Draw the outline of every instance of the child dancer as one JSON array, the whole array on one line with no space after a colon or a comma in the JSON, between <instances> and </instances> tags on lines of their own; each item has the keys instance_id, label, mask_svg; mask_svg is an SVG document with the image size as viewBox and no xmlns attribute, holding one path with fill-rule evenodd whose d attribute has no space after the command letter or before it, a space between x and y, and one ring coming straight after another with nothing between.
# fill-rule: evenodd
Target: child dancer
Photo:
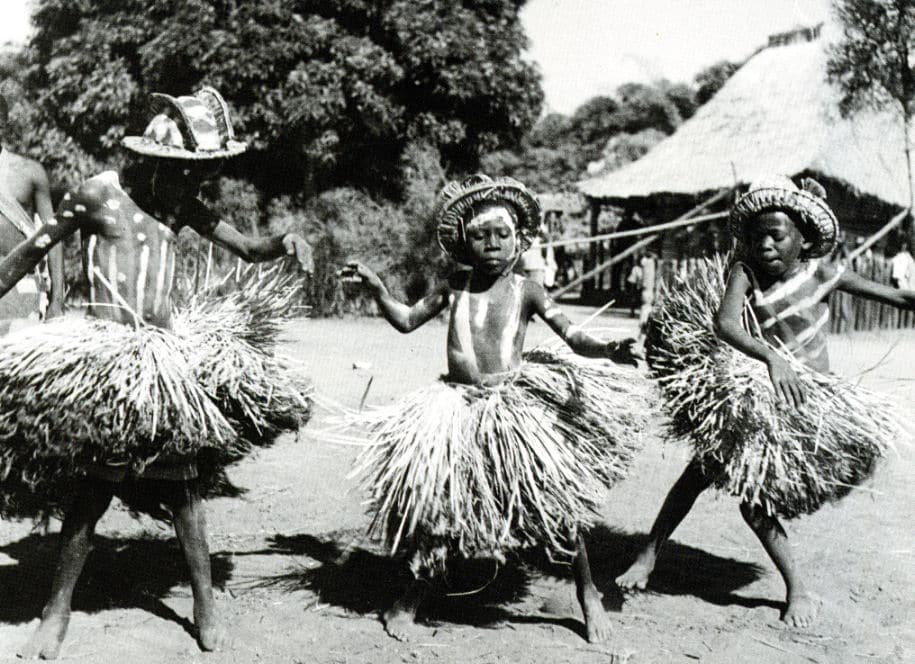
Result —
<instances>
[{"instance_id":1,"label":"child dancer","mask_svg":"<svg viewBox=\"0 0 915 664\"><path fill-rule=\"evenodd\" d=\"M396 405L364 416L363 422L372 425L375 440L361 461L374 512L373 531L384 536L391 551L409 553L415 581L405 595L383 616L387 632L395 638L405 639L432 577L444 569L449 556L502 558L509 549L537 544L554 553L572 555L577 593L590 642L607 639L611 628L592 580L581 530L594 523L605 490L624 475L642 426L636 379L600 363L575 362L541 350L522 355L527 324L537 314L578 355L634 365L630 339L612 343L593 337L569 322L538 284L512 273L513 264L537 231L541 216L537 200L522 184L507 178L493 180L481 175L449 184L441 194L434 212L441 249L471 270L456 272L439 290L411 307L397 301L373 272L361 264L351 264L348 273L372 293L384 317L400 332L411 332L447 308L451 312L447 344L448 373L443 382L409 396Z\"/></svg>"},{"instance_id":2,"label":"child dancer","mask_svg":"<svg viewBox=\"0 0 915 664\"><path fill-rule=\"evenodd\" d=\"M18 514L25 484L32 500L61 501L60 490L76 485L63 521L60 556L39 628L20 654L26 658L56 658L68 627L72 593L91 547L93 530L116 493L137 510L169 512L191 573L197 641L203 650L219 649L225 635L214 607L197 453L207 448L229 458L243 452L230 424L210 397L221 397L219 385L204 387L193 369L209 349L170 331L178 231L185 225L248 260L261 261L290 254L308 268L311 248L297 234L250 239L217 218L198 198L199 188L221 160L243 152L246 145L235 140L224 101L216 91L206 87L190 97L153 96L158 109L142 137L125 137L124 146L150 161L151 178L134 177L129 197L114 171L91 178L65 197L56 215L0 262L0 296L12 288L58 242L80 229L83 243L83 262L90 291L89 314L85 319L58 319L27 334L10 335L0 341L0 512Z\"/></svg>"},{"instance_id":3,"label":"child dancer","mask_svg":"<svg viewBox=\"0 0 915 664\"><path fill-rule=\"evenodd\" d=\"M800 190L785 176L773 176L754 185L736 202L729 219L741 259L732 264L725 288L722 264L710 262L698 267L667 292L650 325L647 357L670 409L672 434L690 439L697 453L670 491L654 523L647 544L631 567L616 580L620 587L645 589L659 550L691 508L699 494L713 484L739 497L741 513L779 570L787 587L784 622L800 628L813 622L818 605L802 583L778 516L789 518L816 511L825 501L837 499L870 476L875 462L897 431L881 400L830 375L826 341L828 317L827 296L836 289L908 309L915 308L915 292L898 290L869 280L827 259L836 241L838 225L821 186L809 179ZM746 302L750 324L741 324Z\"/></svg>"}]
</instances>

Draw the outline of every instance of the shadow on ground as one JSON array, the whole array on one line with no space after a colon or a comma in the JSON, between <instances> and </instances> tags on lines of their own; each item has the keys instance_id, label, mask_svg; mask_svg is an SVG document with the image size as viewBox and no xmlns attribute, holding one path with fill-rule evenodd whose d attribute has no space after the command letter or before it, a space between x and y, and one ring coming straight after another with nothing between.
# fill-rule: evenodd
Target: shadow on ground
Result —
<instances>
[{"instance_id":1,"label":"shadow on ground","mask_svg":"<svg viewBox=\"0 0 915 664\"><path fill-rule=\"evenodd\" d=\"M178 615L162 601L176 585L189 584L189 576L177 539L139 538L113 538L97 535L94 540L95 549L90 555L74 594L73 610L90 613L115 608L139 608L159 617L176 622L192 634L191 621ZM26 537L1 547L0 552L15 560L15 564L0 565L0 623L24 623L38 617L48 597L58 552L58 535L31 534ZM222 589L231 575L233 565L225 555L211 555L213 586Z\"/></svg>"},{"instance_id":2,"label":"shadow on ground","mask_svg":"<svg viewBox=\"0 0 915 664\"><path fill-rule=\"evenodd\" d=\"M254 585L265 587L279 587L287 591L304 590L315 594L318 601L362 615L377 613L389 608L410 583L411 577L403 560L392 558L351 531L328 533L320 537L309 534L272 536L267 550L247 552L251 555L276 554L309 559L283 574L259 580ZM572 580L572 566L548 560L540 551L526 551L501 565L489 560L462 561L449 571L425 606L422 617L427 620L485 627L503 623L523 623L540 622L561 625L583 635L583 625L575 619L514 613L505 606L518 602L524 598L534 577L539 575ZM780 603L768 600L742 597L733 592L759 579L763 571L758 565L718 556L670 541L661 557L649 587L650 592L679 595L688 594L716 604L727 605L781 607ZM645 536L625 533L601 526L591 531L586 538L596 585L604 594L604 604L608 611L621 611L624 598L613 581L632 561L645 540Z\"/></svg>"}]
</instances>

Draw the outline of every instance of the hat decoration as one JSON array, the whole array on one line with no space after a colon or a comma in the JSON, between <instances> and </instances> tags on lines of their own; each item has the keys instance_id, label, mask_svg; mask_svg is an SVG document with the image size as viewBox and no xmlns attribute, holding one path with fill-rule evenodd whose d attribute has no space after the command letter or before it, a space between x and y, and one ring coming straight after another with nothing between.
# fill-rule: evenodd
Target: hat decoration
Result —
<instances>
[{"instance_id":1,"label":"hat decoration","mask_svg":"<svg viewBox=\"0 0 915 664\"><path fill-rule=\"evenodd\" d=\"M769 211L791 211L797 215L804 227L798 230L813 244L804 254L806 258L818 258L831 253L837 241L838 223L834 213L825 201L826 193L822 185L811 178L803 178L799 189L789 177L782 175L772 175L751 184L747 192L737 200L730 213L729 225L732 233L738 238L743 237L746 225L761 213Z\"/></svg>"},{"instance_id":2,"label":"hat decoration","mask_svg":"<svg viewBox=\"0 0 915 664\"><path fill-rule=\"evenodd\" d=\"M494 179L482 174L477 174L460 181L449 182L439 195L433 210L433 219L436 224L438 242L444 252L460 263L470 264L471 260L467 249L465 226L478 206L488 202L506 204L515 214L517 221L516 234L519 254L528 249L536 236L541 222L541 208L535 195L521 183L511 178L503 177Z\"/></svg>"},{"instance_id":3,"label":"hat decoration","mask_svg":"<svg viewBox=\"0 0 915 664\"><path fill-rule=\"evenodd\" d=\"M156 157L192 160L221 159L241 154L247 147L245 143L236 141L226 102L216 90L210 87L203 87L191 96L175 96L159 93L151 93L151 108L158 113L152 118L142 136L126 136L122 141L124 146L139 154Z\"/></svg>"}]
</instances>

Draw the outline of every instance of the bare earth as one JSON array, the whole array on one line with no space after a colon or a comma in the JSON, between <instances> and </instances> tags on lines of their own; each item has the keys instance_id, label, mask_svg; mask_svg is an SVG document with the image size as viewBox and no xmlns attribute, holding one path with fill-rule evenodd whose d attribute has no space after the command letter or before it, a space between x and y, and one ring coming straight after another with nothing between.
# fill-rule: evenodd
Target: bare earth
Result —
<instances>
[{"instance_id":1,"label":"bare earth","mask_svg":"<svg viewBox=\"0 0 915 664\"><path fill-rule=\"evenodd\" d=\"M355 481L347 477L356 448L321 440L321 413L295 438L290 436L233 469L233 480L250 490L243 498L209 503L210 538L219 603L233 642L229 652L201 654L190 634L191 597L178 546L170 530L149 520L135 521L118 505L100 522L98 544L76 593L73 618L61 659L90 663L227 662L442 662L606 662L611 648L586 643L569 569L533 560L509 566L490 584L495 567L485 563L449 579L452 596L438 599L423 613L417 641L402 644L385 636L377 617L403 589L404 573L361 536L366 522ZM633 662L820 662L915 662L915 537L911 478L915 469L915 450L905 446L881 467L872 484L812 516L788 524L789 534L810 586L823 600L819 621L808 630L788 629L779 620L784 592L779 577L741 517L734 500L711 493L702 497L663 553L648 592L621 597L611 581L628 566L665 493L686 463L686 450L663 444L653 432L630 477L608 495L604 525L589 540L597 586L603 591L619 645L636 652ZM290 326L287 352L301 359L323 397L356 408L371 373L374 377L367 402L381 404L437 378L444 369L444 326L437 321L406 337L377 320L314 320ZM49 588L57 536L33 531L29 523L0 523L0 661L12 660L33 629ZM846 376L865 372L862 383L894 397L911 417L915 385L915 332L834 337L831 350L835 369ZM635 332L632 319L605 317L598 323L616 337ZM529 346L546 338L546 327L534 324ZM582 321L588 311L571 308L572 317ZM353 362L371 362L371 369L353 370Z\"/></svg>"}]
</instances>

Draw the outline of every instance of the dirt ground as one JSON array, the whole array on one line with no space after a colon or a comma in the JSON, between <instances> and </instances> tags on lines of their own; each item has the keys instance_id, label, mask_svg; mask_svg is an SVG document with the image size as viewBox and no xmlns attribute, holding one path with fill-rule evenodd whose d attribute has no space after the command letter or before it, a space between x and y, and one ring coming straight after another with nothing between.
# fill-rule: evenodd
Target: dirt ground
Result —
<instances>
[{"instance_id":1,"label":"dirt ground","mask_svg":"<svg viewBox=\"0 0 915 664\"><path fill-rule=\"evenodd\" d=\"M357 448L327 442L319 435L327 417L319 413L297 437L289 436L232 469L233 480L249 490L242 499L216 499L209 504L209 529L218 602L231 636L231 649L217 654L201 654L190 634L191 596L177 544L170 529L154 522L133 520L120 506L111 509L100 524L97 545L79 585L62 660L83 662L334 663L457 662L606 662L611 647L586 643L569 569L530 561L509 565L487 586L495 567L484 563L449 579L452 596L436 599L423 614L418 641L399 644L385 635L377 616L403 588L404 572L360 536L366 523L359 492L348 473ZM915 469L915 450L904 448L880 468L871 484L837 504L787 525L798 561L822 603L820 621L806 631L786 628L779 620L784 590L777 574L729 497L704 494L665 550L647 592L621 597L612 581L629 564L664 495L685 464L686 452L651 435L629 478L608 494L604 524L589 535L592 565L612 618L618 645L636 652L633 662L784 663L915 662L915 535L911 478ZM325 399L356 407L371 375L368 403L382 403L435 379L444 369L444 326L438 321L404 337L377 320L312 320L289 326L286 352L301 359ZM33 531L29 523L0 523L0 661L11 661L34 628L48 589L55 556L56 535ZM915 392L915 332L874 334L832 340L833 365L844 375L863 373L863 384L894 396L911 416ZM599 324L619 336L635 331L632 319L605 317ZM546 338L546 327L538 323L531 327L529 345ZM353 368L354 362L372 363L370 370ZM588 312L573 309L573 316L582 319Z\"/></svg>"}]
</instances>

